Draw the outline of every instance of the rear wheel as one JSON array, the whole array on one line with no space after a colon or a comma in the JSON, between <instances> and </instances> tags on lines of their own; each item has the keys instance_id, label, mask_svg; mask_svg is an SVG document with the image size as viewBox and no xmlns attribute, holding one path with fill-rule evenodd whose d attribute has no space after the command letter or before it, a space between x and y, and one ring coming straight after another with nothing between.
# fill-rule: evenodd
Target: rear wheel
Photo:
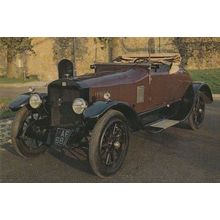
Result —
<instances>
[{"instance_id":1,"label":"rear wheel","mask_svg":"<svg viewBox=\"0 0 220 220\"><path fill-rule=\"evenodd\" d=\"M25 107L24 107L18 111L12 124L12 140L13 146L17 153L22 156L25 157L34 157L39 155L43 153L47 148L44 144L43 140L47 134L47 130L45 129L40 128L36 123L42 117L37 113L35 113L31 111Z\"/></svg>"},{"instance_id":2,"label":"rear wheel","mask_svg":"<svg viewBox=\"0 0 220 220\"><path fill-rule=\"evenodd\" d=\"M188 119L188 122L191 129L195 130L200 128L204 120L205 114L205 103L201 92L198 92L193 109Z\"/></svg>"},{"instance_id":3,"label":"rear wheel","mask_svg":"<svg viewBox=\"0 0 220 220\"><path fill-rule=\"evenodd\" d=\"M129 143L129 131L126 119L123 114L118 111L110 110L98 121L94 128L92 132L89 149L89 161L91 166L93 170L98 176L103 177L111 176L119 170L122 165L126 155L128 149Z\"/></svg>"}]
</instances>

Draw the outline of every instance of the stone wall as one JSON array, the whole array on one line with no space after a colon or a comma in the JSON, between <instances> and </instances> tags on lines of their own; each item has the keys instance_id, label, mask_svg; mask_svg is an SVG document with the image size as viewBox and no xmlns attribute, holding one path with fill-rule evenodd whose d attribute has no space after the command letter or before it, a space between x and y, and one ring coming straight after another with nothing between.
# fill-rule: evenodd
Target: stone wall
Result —
<instances>
[{"instance_id":1,"label":"stone wall","mask_svg":"<svg viewBox=\"0 0 220 220\"><path fill-rule=\"evenodd\" d=\"M102 48L102 44L94 38L48 38L33 38L33 46L34 44L35 55L28 56L26 61L27 65L27 71L29 75L37 75L40 80L44 80L48 81L56 79L58 75L57 72L57 63L62 59L66 58L72 60L75 64L77 75L80 75L85 73L92 72L89 66L95 62L108 62L108 55L106 49Z\"/></svg>"},{"instance_id":2,"label":"stone wall","mask_svg":"<svg viewBox=\"0 0 220 220\"><path fill-rule=\"evenodd\" d=\"M25 57L27 58L26 59L27 71L28 75L37 75L39 79L43 80L48 81L55 79L57 76L56 64L54 60L54 56L53 49L54 39L52 38L33 38L32 42L34 47L33 48L35 52L36 53Z\"/></svg>"},{"instance_id":3,"label":"stone wall","mask_svg":"<svg viewBox=\"0 0 220 220\"><path fill-rule=\"evenodd\" d=\"M83 75L81 74L93 72L90 68L90 65L94 63L95 62L108 62L108 60L107 45L105 45L97 39L95 38L78 38L76 41L76 58L75 56L76 62L76 71L78 75Z\"/></svg>"},{"instance_id":4,"label":"stone wall","mask_svg":"<svg viewBox=\"0 0 220 220\"><path fill-rule=\"evenodd\" d=\"M153 52L177 52L177 50L172 43L172 38L163 38L155 37L157 38L143 37L140 38L136 37L126 37L114 38L109 42L102 41L100 38L94 38L90 37L86 38L41 38L37 37L32 39L35 53L21 58L16 58L15 65L17 65L15 77L22 76L22 72L25 71L25 75L36 75L41 80L49 81L57 79L57 64L60 59L67 58L73 61L75 64L77 75L93 72L89 66L95 62L109 62L113 58L125 54L129 55L129 53L140 53L149 51ZM200 61L195 55L189 59L187 68L191 69L220 68L220 53L211 53L213 54ZM6 66L4 55L0 54L0 75L5 74ZM216 39L220 42L220 37Z\"/></svg>"},{"instance_id":5,"label":"stone wall","mask_svg":"<svg viewBox=\"0 0 220 220\"><path fill-rule=\"evenodd\" d=\"M196 50L195 52L195 56L193 56L189 59L187 67L189 69L209 69L220 68L220 53L214 52L210 55L208 57L208 55L203 59L198 59L196 55Z\"/></svg>"},{"instance_id":6,"label":"stone wall","mask_svg":"<svg viewBox=\"0 0 220 220\"><path fill-rule=\"evenodd\" d=\"M123 54L127 54L137 52L144 52L148 51L149 41L153 41L155 52L160 52L159 48L163 49L164 48L173 52L174 48L170 44L170 38L125 38L112 38L111 44L102 41L98 38L86 37L88 38L33 38L33 43L36 54L27 57L27 69L29 75L38 75L39 79L44 80L52 80L57 78L57 71L56 67L59 60L65 58L72 60L75 64L75 67L77 75L81 75L87 73L91 73L94 71L90 69L90 65L96 62L110 62L110 49L112 58L119 56Z\"/></svg>"}]
</instances>

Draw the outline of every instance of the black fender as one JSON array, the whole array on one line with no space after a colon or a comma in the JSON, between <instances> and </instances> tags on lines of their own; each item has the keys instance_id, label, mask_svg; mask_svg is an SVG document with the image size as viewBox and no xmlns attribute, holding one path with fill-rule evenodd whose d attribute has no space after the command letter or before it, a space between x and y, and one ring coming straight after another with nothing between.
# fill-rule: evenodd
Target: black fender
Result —
<instances>
[{"instance_id":1,"label":"black fender","mask_svg":"<svg viewBox=\"0 0 220 220\"><path fill-rule=\"evenodd\" d=\"M93 121L93 123L97 123L95 122L104 115L108 110L112 109L120 111L123 115L124 114L127 119L130 126L133 130L136 130L140 128L141 124L137 114L134 109L131 108L128 104L124 102L114 101L98 101L94 103L85 110L83 114L85 120Z\"/></svg>"},{"instance_id":2,"label":"black fender","mask_svg":"<svg viewBox=\"0 0 220 220\"><path fill-rule=\"evenodd\" d=\"M212 93L210 88L206 83L200 82L193 82L192 86L193 85L194 94L195 94L194 96L195 98L199 90L202 93L205 103L209 104L213 102L213 98Z\"/></svg>"},{"instance_id":3,"label":"black fender","mask_svg":"<svg viewBox=\"0 0 220 220\"><path fill-rule=\"evenodd\" d=\"M22 94L19 96L9 104L9 108L13 111L17 111L21 108L29 104L29 97L34 93L28 92L23 94ZM42 99L45 99L47 96L47 94L45 93L36 93L39 94Z\"/></svg>"},{"instance_id":4,"label":"black fender","mask_svg":"<svg viewBox=\"0 0 220 220\"><path fill-rule=\"evenodd\" d=\"M183 121L187 119L191 113L194 107L196 99L199 91L203 96L205 103L209 104L213 102L213 100L212 93L210 88L206 83L198 82L193 82L188 88L185 93L183 98L182 101L176 104L176 108L178 109L177 113L174 117L173 119Z\"/></svg>"}]
</instances>

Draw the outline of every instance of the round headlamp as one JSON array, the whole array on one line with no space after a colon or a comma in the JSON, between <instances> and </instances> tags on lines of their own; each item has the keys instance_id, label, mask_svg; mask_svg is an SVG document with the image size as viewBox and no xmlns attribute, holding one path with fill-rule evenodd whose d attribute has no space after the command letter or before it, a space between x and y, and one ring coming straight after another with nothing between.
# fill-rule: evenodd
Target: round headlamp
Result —
<instances>
[{"instance_id":1,"label":"round headlamp","mask_svg":"<svg viewBox=\"0 0 220 220\"><path fill-rule=\"evenodd\" d=\"M87 105L85 100L81 98L76 98L73 102L72 107L73 111L77 114L82 114L85 108L87 108Z\"/></svg>"},{"instance_id":2,"label":"round headlamp","mask_svg":"<svg viewBox=\"0 0 220 220\"><path fill-rule=\"evenodd\" d=\"M39 107L42 103L42 100L38 94L34 94L30 96L29 103L31 107L35 109Z\"/></svg>"}]
</instances>

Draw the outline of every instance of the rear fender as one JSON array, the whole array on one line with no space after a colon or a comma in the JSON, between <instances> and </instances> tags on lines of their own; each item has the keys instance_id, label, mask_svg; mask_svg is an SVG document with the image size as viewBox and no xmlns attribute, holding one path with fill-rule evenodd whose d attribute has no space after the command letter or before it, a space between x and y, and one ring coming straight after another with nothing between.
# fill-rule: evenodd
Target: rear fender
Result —
<instances>
[{"instance_id":1,"label":"rear fender","mask_svg":"<svg viewBox=\"0 0 220 220\"><path fill-rule=\"evenodd\" d=\"M213 102L213 99L210 87L207 84L199 82L193 82L191 86L188 88L182 100L178 105L178 107L177 105L178 111L176 115L173 119L183 121L187 119L191 113L194 107L195 103L198 93L202 94L204 101L208 104Z\"/></svg>"},{"instance_id":2,"label":"rear fender","mask_svg":"<svg viewBox=\"0 0 220 220\"><path fill-rule=\"evenodd\" d=\"M210 88L206 83L198 82L194 82L193 84L193 88L195 96L193 97L197 97L196 96L199 91L202 93L203 98L205 102L205 103L209 104L213 102L213 100L212 93Z\"/></svg>"},{"instance_id":3,"label":"rear fender","mask_svg":"<svg viewBox=\"0 0 220 220\"><path fill-rule=\"evenodd\" d=\"M22 94L19 96L13 101L9 104L9 108L13 111L17 111L21 108L28 105L29 104L29 100L30 96L34 93L29 92L27 93ZM45 99L47 95L46 93L38 93L42 99Z\"/></svg>"}]
</instances>

